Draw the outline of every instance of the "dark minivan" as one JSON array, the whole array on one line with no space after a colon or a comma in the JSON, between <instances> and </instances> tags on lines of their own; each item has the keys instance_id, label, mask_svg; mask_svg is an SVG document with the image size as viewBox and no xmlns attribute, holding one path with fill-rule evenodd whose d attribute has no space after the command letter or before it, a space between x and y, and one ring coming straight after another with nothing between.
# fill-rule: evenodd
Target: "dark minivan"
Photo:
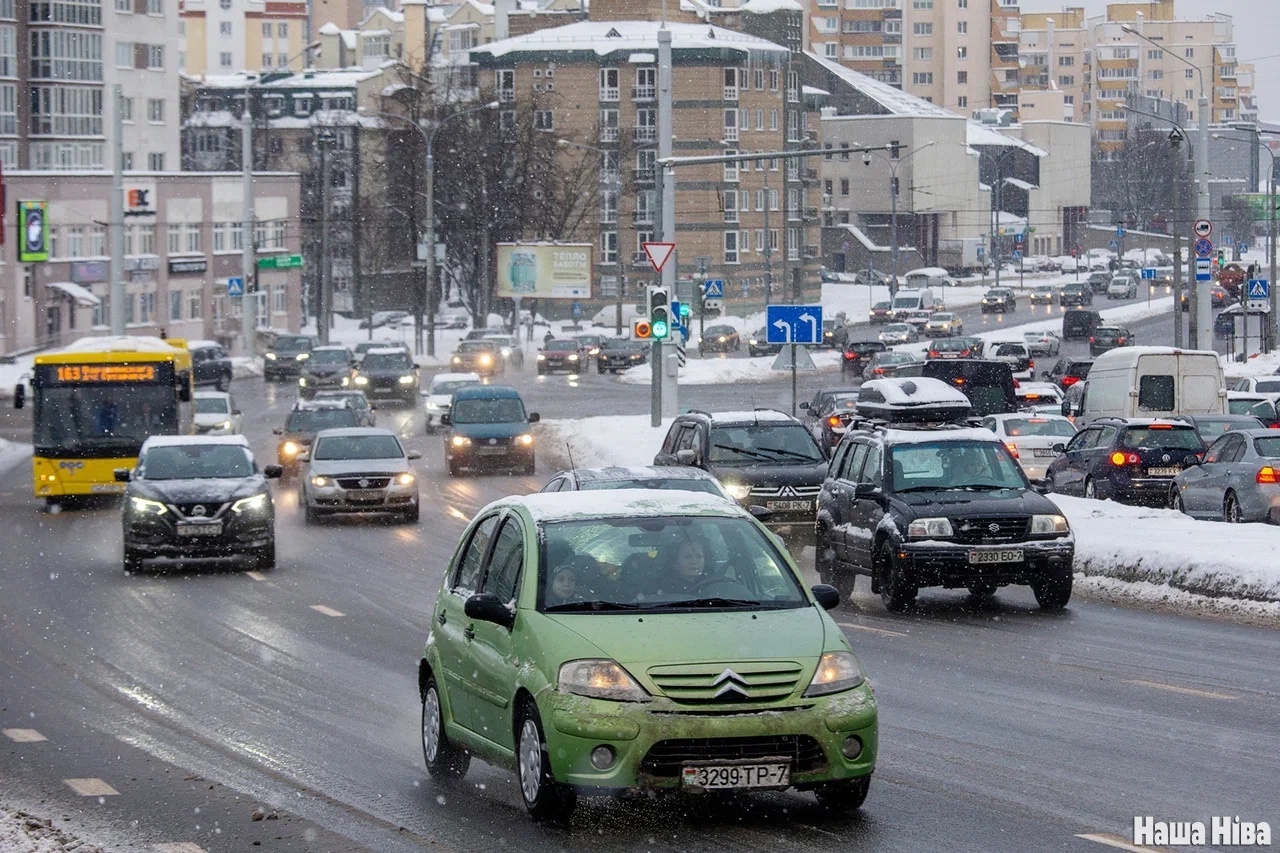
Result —
<instances>
[{"instance_id":1,"label":"dark minivan","mask_svg":"<svg viewBox=\"0 0 1280 853\"><path fill-rule=\"evenodd\" d=\"M1066 310L1063 315L1063 324L1062 339L1087 339L1101 323L1101 318L1098 312L1090 310Z\"/></svg>"},{"instance_id":2,"label":"dark minivan","mask_svg":"<svg viewBox=\"0 0 1280 853\"><path fill-rule=\"evenodd\" d=\"M980 417L995 414L1011 413L1017 411L1018 405L1011 365L1002 362L974 359L935 359L901 366L895 374L898 378L916 376L938 379L954 386L968 397L973 408L973 415Z\"/></svg>"}]
</instances>

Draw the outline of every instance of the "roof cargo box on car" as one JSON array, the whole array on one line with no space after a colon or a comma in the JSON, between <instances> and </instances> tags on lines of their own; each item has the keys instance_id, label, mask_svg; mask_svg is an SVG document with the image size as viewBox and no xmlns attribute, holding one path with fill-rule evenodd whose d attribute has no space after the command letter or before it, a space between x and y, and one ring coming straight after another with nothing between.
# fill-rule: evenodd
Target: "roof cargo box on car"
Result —
<instances>
[{"instance_id":1,"label":"roof cargo box on car","mask_svg":"<svg viewBox=\"0 0 1280 853\"><path fill-rule=\"evenodd\" d=\"M895 423L943 422L962 420L970 415L972 406L967 396L946 382L928 377L913 377L872 380L861 385L857 408L859 416Z\"/></svg>"}]
</instances>

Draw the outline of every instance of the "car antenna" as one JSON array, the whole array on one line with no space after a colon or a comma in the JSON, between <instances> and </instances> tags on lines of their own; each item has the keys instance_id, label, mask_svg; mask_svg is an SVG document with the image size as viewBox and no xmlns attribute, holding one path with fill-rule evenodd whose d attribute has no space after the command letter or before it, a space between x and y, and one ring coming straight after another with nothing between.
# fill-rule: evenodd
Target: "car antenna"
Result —
<instances>
[{"instance_id":1,"label":"car antenna","mask_svg":"<svg viewBox=\"0 0 1280 853\"><path fill-rule=\"evenodd\" d=\"M566 440L566 449L570 465L570 469L577 469L573 459L572 454L571 444Z\"/></svg>"}]
</instances>

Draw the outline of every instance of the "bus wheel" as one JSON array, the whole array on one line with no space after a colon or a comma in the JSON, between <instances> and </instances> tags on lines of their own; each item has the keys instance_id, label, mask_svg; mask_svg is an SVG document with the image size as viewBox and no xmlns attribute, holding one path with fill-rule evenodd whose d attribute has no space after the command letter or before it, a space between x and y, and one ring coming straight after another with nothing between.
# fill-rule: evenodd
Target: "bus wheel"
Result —
<instances>
[{"instance_id":1,"label":"bus wheel","mask_svg":"<svg viewBox=\"0 0 1280 853\"><path fill-rule=\"evenodd\" d=\"M62 497L46 497L45 502L46 511L52 513L56 513L61 511L63 503Z\"/></svg>"}]
</instances>

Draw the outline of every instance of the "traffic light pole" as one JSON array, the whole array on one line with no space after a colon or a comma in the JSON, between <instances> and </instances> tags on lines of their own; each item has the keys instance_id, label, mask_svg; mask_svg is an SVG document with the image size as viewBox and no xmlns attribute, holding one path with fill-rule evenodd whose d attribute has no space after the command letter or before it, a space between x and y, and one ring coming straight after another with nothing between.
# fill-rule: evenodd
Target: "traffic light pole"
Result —
<instances>
[{"instance_id":1,"label":"traffic light pole","mask_svg":"<svg viewBox=\"0 0 1280 853\"><path fill-rule=\"evenodd\" d=\"M657 80L658 98L656 119L657 155L659 160L673 156L673 109L672 32L666 28L665 15L657 35L658 49ZM669 321L667 335L656 340L653 349L653 368L651 426L659 427L663 416L676 414L678 403L678 390L677 377L669 377L666 361L667 341L674 330ZM657 193L661 204L660 241L674 244L676 239L674 176L670 165L656 166L658 174ZM671 294L675 293L678 268L678 253L673 250L661 268L661 283L667 294L668 315Z\"/></svg>"}]
</instances>

